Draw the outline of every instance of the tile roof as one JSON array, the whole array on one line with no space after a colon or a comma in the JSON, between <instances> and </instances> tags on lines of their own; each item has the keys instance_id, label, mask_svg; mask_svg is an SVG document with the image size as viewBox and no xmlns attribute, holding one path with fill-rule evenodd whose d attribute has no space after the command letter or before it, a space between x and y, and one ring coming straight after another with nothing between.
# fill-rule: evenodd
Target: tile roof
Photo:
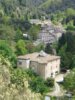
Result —
<instances>
[{"instance_id":1,"label":"tile roof","mask_svg":"<svg viewBox=\"0 0 75 100\"><path fill-rule=\"evenodd\" d=\"M30 61L34 61L40 63L44 64L42 63L47 63L54 60L59 59L60 59L60 56L58 56L47 54L44 52L42 51L39 53L36 52L31 54L27 54L23 56L19 56L18 59L30 59Z\"/></svg>"}]
</instances>

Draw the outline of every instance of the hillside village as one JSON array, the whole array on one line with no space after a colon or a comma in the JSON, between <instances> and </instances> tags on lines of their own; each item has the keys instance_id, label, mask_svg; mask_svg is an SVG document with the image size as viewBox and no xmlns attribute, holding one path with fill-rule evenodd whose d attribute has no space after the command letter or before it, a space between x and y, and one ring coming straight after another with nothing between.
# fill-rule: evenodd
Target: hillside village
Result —
<instances>
[{"instance_id":1,"label":"hillside village","mask_svg":"<svg viewBox=\"0 0 75 100\"><path fill-rule=\"evenodd\" d=\"M34 42L36 43L40 43L41 42L45 44L49 43L52 44L55 42L57 42L62 35L65 31L65 30L61 24L57 25L55 25L49 20L44 20L44 21L37 19L31 19L30 22L31 24L40 25L41 25L41 29L39 33L38 34L38 39Z\"/></svg>"},{"instance_id":2,"label":"hillside village","mask_svg":"<svg viewBox=\"0 0 75 100\"><path fill-rule=\"evenodd\" d=\"M39 52L33 52L32 54L28 54L23 56L19 56L17 62L17 66L25 69L30 68L34 70L34 72L35 72L43 78L46 79L49 77L55 77L55 75L60 73L60 61L61 57L54 55L51 54L49 55L42 50ZM59 40L59 39L65 31L61 24L57 25L58 26L53 25L51 21L49 20L44 20L44 21L37 19L31 19L30 22L32 25L41 25L41 29L39 33L38 34L38 38L35 42L34 40L34 45L37 45L41 43L44 43L45 45L49 43L51 45ZM48 65L48 69L47 67Z\"/></svg>"},{"instance_id":3,"label":"hillside village","mask_svg":"<svg viewBox=\"0 0 75 100\"><path fill-rule=\"evenodd\" d=\"M44 79L53 78L55 82L54 84L54 88L55 87L53 92L48 93L47 99L49 95L50 96L56 96L56 97L61 95L62 96L64 95L65 91L62 89L61 88L59 84L60 83L64 81L64 78L66 74L69 73L69 70L65 71L68 72L64 74L61 73L61 56L57 56L56 54L48 54L42 50L39 52L34 52L26 55L20 56L18 56L17 61L17 67L24 69L32 69L36 74L40 76ZM35 46L41 44L39 43L44 43L46 47L47 43L48 44L52 45L53 43L58 42L61 37L62 37L63 33L66 33L66 31L61 24L55 25L49 20L44 20L44 21L37 19L31 19L30 22L32 25L40 25L41 27L41 29L39 33L38 34L37 40L33 43ZM61 92L62 91L64 92Z\"/></svg>"},{"instance_id":4,"label":"hillside village","mask_svg":"<svg viewBox=\"0 0 75 100\"><path fill-rule=\"evenodd\" d=\"M75 100L75 0L0 0L0 85L0 100Z\"/></svg>"},{"instance_id":5,"label":"hillside village","mask_svg":"<svg viewBox=\"0 0 75 100\"><path fill-rule=\"evenodd\" d=\"M57 82L53 83L55 84L55 88L57 88L58 85L60 90L60 86L56 83L58 82L61 83L59 82L63 82L64 78L64 76L65 75L61 74L61 66L60 68L61 62L61 56L57 56L53 54L52 56L52 54L48 54L46 53L42 50L39 52L34 52L26 55L20 56L18 56L17 61L17 67L24 69L32 69L36 74L40 76L44 79L52 78ZM63 25L59 25L57 26L53 25L51 21L50 20L46 20L42 21L38 19L37 21L37 19L33 19L33 21L31 18L30 23L32 24L39 25L39 24L41 25L41 29L39 35L38 33L38 38L35 42L34 40L34 45L37 45L41 43L44 43L45 45L49 43L51 45L59 40L59 39L65 31L63 27L61 26ZM50 93L49 96L53 95L54 96L58 96L61 91L53 90L57 92L54 95L54 91L51 95ZM64 94L65 93L61 94L64 95Z\"/></svg>"}]
</instances>

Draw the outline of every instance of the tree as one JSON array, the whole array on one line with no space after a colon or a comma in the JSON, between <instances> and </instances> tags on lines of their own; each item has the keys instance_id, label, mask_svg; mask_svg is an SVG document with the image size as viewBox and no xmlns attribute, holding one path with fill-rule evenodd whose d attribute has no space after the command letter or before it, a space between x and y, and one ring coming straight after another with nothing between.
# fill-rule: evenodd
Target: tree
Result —
<instances>
[{"instance_id":1,"label":"tree","mask_svg":"<svg viewBox=\"0 0 75 100\"><path fill-rule=\"evenodd\" d=\"M23 40L19 40L16 45L16 54L19 55L23 55L27 53L26 44L25 46L25 41Z\"/></svg>"},{"instance_id":2,"label":"tree","mask_svg":"<svg viewBox=\"0 0 75 100\"><path fill-rule=\"evenodd\" d=\"M14 28L8 25L1 24L0 27L0 39L12 41L14 39L15 33Z\"/></svg>"},{"instance_id":3,"label":"tree","mask_svg":"<svg viewBox=\"0 0 75 100\"><path fill-rule=\"evenodd\" d=\"M63 33L61 37L60 37L58 42L57 53L64 44L65 46L66 41L66 37L64 33Z\"/></svg>"},{"instance_id":4,"label":"tree","mask_svg":"<svg viewBox=\"0 0 75 100\"><path fill-rule=\"evenodd\" d=\"M9 59L9 60L12 64L14 68L16 65L16 56L8 44L8 42L3 40L0 40L0 55L1 55L6 58Z\"/></svg>"},{"instance_id":5,"label":"tree","mask_svg":"<svg viewBox=\"0 0 75 100\"><path fill-rule=\"evenodd\" d=\"M14 68L11 72L11 83L16 85L16 87L19 87L24 88L24 78L28 76L27 75L25 71L25 70L18 68L16 69L14 71Z\"/></svg>"},{"instance_id":6,"label":"tree","mask_svg":"<svg viewBox=\"0 0 75 100\"><path fill-rule=\"evenodd\" d=\"M44 84L44 80L40 77L39 76L37 77L32 79L29 83L30 85L30 89L31 87L32 91L35 91L37 93L41 93L41 94L45 93L49 91L49 88Z\"/></svg>"},{"instance_id":7,"label":"tree","mask_svg":"<svg viewBox=\"0 0 75 100\"><path fill-rule=\"evenodd\" d=\"M32 26L29 31L29 34L32 40L36 40L38 36L39 30L40 32L40 27L35 25L32 25Z\"/></svg>"},{"instance_id":8,"label":"tree","mask_svg":"<svg viewBox=\"0 0 75 100\"><path fill-rule=\"evenodd\" d=\"M74 46L75 42L75 36L73 32L67 32L66 36L67 38L67 51L73 53L71 54L75 54L75 44Z\"/></svg>"},{"instance_id":9,"label":"tree","mask_svg":"<svg viewBox=\"0 0 75 100\"><path fill-rule=\"evenodd\" d=\"M45 80L45 84L49 87L53 87L54 85L54 79L50 78L47 78L46 82Z\"/></svg>"},{"instance_id":10,"label":"tree","mask_svg":"<svg viewBox=\"0 0 75 100\"><path fill-rule=\"evenodd\" d=\"M23 35L21 31L21 30L18 29L16 32L15 39L16 43L17 42L21 39L23 39Z\"/></svg>"},{"instance_id":11,"label":"tree","mask_svg":"<svg viewBox=\"0 0 75 100\"><path fill-rule=\"evenodd\" d=\"M63 84L65 89L70 92L72 92L75 96L75 69L74 69L65 77L64 82Z\"/></svg>"},{"instance_id":12,"label":"tree","mask_svg":"<svg viewBox=\"0 0 75 100\"><path fill-rule=\"evenodd\" d=\"M52 54L53 53L52 48L49 43L48 43L45 48L45 52L49 54Z\"/></svg>"},{"instance_id":13,"label":"tree","mask_svg":"<svg viewBox=\"0 0 75 100\"><path fill-rule=\"evenodd\" d=\"M75 55L73 55L72 58L72 66L74 66L75 68Z\"/></svg>"},{"instance_id":14,"label":"tree","mask_svg":"<svg viewBox=\"0 0 75 100\"><path fill-rule=\"evenodd\" d=\"M70 69L74 67L73 65L74 63L75 47L74 43L75 45L75 37L74 32L68 31L64 34L63 34L61 38L59 39L57 52L59 53L57 54L61 56L61 67L64 68L62 67L69 69L70 67Z\"/></svg>"},{"instance_id":15,"label":"tree","mask_svg":"<svg viewBox=\"0 0 75 100\"><path fill-rule=\"evenodd\" d=\"M26 44L26 48L28 52L29 53L33 53L35 51L35 47L31 41L30 41Z\"/></svg>"},{"instance_id":16,"label":"tree","mask_svg":"<svg viewBox=\"0 0 75 100\"><path fill-rule=\"evenodd\" d=\"M69 8L66 10L66 14L68 17L75 16L75 10L71 8Z\"/></svg>"},{"instance_id":17,"label":"tree","mask_svg":"<svg viewBox=\"0 0 75 100\"><path fill-rule=\"evenodd\" d=\"M42 43L38 44L36 47L35 45L35 50L36 52L40 52L42 49L44 52L45 48L45 45Z\"/></svg>"}]
</instances>

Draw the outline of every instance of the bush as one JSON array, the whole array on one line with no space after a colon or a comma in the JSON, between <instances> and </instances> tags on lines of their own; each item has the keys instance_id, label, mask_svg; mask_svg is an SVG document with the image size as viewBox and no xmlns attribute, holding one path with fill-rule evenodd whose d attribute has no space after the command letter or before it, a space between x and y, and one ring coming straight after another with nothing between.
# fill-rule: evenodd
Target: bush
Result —
<instances>
[{"instance_id":1,"label":"bush","mask_svg":"<svg viewBox=\"0 0 75 100\"><path fill-rule=\"evenodd\" d=\"M19 55L23 55L27 53L27 50L25 45L25 41L23 40L19 40L16 45L16 54Z\"/></svg>"},{"instance_id":2,"label":"bush","mask_svg":"<svg viewBox=\"0 0 75 100\"><path fill-rule=\"evenodd\" d=\"M64 81L63 85L65 89L75 95L75 69L74 69L68 74L67 75L64 79Z\"/></svg>"},{"instance_id":3,"label":"bush","mask_svg":"<svg viewBox=\"0 0 75 100\"><path fill-rule=\"evenodd\" d=\"M27 75L25 71L25 70L18 68L16 69L14 71L14 68L11 72L11 83L17 85L15 86L23 88L24 86L24 78L28 76Z\"/></svg>"},{"instance_id":4,"label":"bush","mask_svg":"<svg viewBox=\"0 0 75 100\"><path fill-rule=\"evenodd\" d=\"M46 93L50 91L50 88L54 86L54 82L53 84L54 80L53 79L49 79L46 81L34 72L33 70L29 69L28 71L27 69L27 74L28 74L30 78L29 82L29 86L31 89L33 91L37 93L41 93L42 94Z\"/></svg>"},{"instance_id":5,"label":"bush","mask_svg":"<svg viewBox=\"0 0 75 100\"><path fill-rule=\"evenodd\" d=\"M37 77L38 75L31 69L27 69L26 72L27 73L29 77L34 78L32 77Z\"/></svg>"},{"instance_id":6,"label":"bush","mask_svg":"<svg viewBox=\"0 0 75 100\"><path fill-rule=\"evenodd\" d=\"M44 84L44 80L40 77L39 76L35 78L34 77L31 81L30 79L29 85L30 83L30 89L31 87L32 91L36 91L34 92L43 94L49 91L49 88Z\"/></svg>"},{"instance_id":7,"label":"bush","mask_svg":"<svg viewBox=\"0 0 75 100\"><path fill-rule=\"evenodd\" d=\"M45 80L45 84L49 87L53 87L54 85L54 79L50 78L47 78L46 82Z\"/></svg>"}]
</instances>

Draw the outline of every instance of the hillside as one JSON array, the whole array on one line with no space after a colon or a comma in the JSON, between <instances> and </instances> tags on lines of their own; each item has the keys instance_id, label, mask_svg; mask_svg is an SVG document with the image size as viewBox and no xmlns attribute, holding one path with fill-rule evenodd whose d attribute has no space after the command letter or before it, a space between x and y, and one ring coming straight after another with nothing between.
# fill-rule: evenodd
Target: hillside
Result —
<instances>
[{"instance_id":1,"label":"hillside","mask_svg":"<svg viewBox=\"0 0 75 100\"><path fill-rule=\"evenodd\" d=\"M47 0L42 4L41 4L39 8L47 12L48 13L53 12L66 10L68 8L75 8L75 0Z\"/></svg>"},{"instance_id":2,"label":"hillside","mask_svg":"<svg viewBox=\"0 0 75 100\"><path fill-rule=\"evenodd\" d=\"M14 74L13 72L9 61L0 56L0 100L41 100L41 95L39 93L35 93L31 91L28 87L28 81L26 77L25 77L21 79L20 78L21 76L20 77L21 73L21 70L18 70L18 73L16 73ZM17 82L16 80L17 84L16 86L16 82L14 85L11 81L13 79L11 78L13 75L14 80L16 78ZM22 89L21 83L22 83L23 80L24 82L24 86ZM18 81L18 76L16 77L15 74L16 76L19 72L19 79ZM21 82L20 84L20 79L21 81Z\"/></svg>"},{"instance_id":3,"label":"hillside","mask_svg":"<svg viewBox=\"0 0 75 100\"><path fill-rule=\"evenodd\" d=\"M46 9L53 4L53 5L57 4L58 6L58 3L61 3L61 0L56 0L56 3L55 0L47 0L39 6L39 8L44 9Z\"/></svg>"},{"instance_id":4,"label":"hillside","mask_svg":"<svg viewBox=\"0 0 75 100\"><path fill-rule=\"evenodd\" d=\"M32 16L35 12L36 14L39 13L43 14L42 13L44 14L45 13L55 12L59 10L60 11L64 10L68 8L75 8L75 0L15 0L17 1L13 0L1 0L0 3L0 14L4 14L12 16L14 15L15 16L19 15L17 16L24 16L24 18L26 14L28 14Z\"/></svg>"},{"instance_id":5,"label":"hillside","mask_svg":"<svg viewBox=\"0 0 75 100\"><path fill-rule=\"evenodd\" d=\"M5 14L12 16L14 14L16 17L16 14L19 14L20 17L21 14L24 15L29 11L31 11L32 12L35 6L35 9L37 7L45 1L43 0L15 0L17 1L13 0L0 0L0 13Z\"/></svg>"}]
</instances>

